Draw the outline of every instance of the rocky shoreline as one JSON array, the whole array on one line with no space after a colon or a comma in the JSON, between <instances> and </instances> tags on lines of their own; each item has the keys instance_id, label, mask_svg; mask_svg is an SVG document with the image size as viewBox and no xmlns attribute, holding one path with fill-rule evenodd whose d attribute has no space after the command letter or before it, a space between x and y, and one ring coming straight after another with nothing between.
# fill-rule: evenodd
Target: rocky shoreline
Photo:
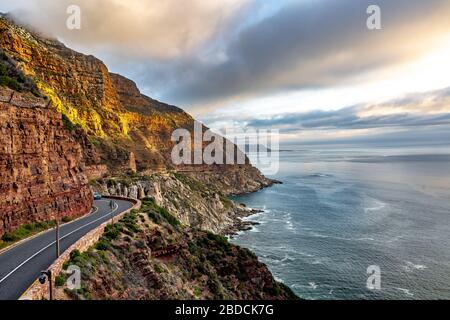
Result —
<instances>
[{"instance_id":1,"label":"rocky shoreline","mask_svg":"<svg viewBox=\"0 0 450 320\"><path fill-rule=\"evenodd\" d=\"M226 229L224 231L224 235L232 239L237 236L239 232L244 231L249 231L253 229L253 227L261 224L257 222L244 220L246 218L252 216L256 214L264 212L264 210L246 208L246 209L241 210L236 214L234 223ZM243 204L238 205L241 207Z\"/></svg>"},{"instance_id":2,"label":"rocky shoreline","mask_svg":"<svg viewBox=\"0 0 450 320\"><path fill-rule=\"evenodd\" d=\"M241 203L236 205L239 211L235 215L233 224L224 230L224 235L232 239L237 236L239 232L252 230L256 226L261 224L255 221L247 220L243 219L252 216L256 214L265 212L264 210L258 209L249 208L245 203ZM283 184L283 182L278 180L270 179L271 183L265 186L260 188L257 192L273 186L277 184ZM243 193L238 195L250 194L254 192L250 192L248 193Z\"/></svg>"}]
</instances>

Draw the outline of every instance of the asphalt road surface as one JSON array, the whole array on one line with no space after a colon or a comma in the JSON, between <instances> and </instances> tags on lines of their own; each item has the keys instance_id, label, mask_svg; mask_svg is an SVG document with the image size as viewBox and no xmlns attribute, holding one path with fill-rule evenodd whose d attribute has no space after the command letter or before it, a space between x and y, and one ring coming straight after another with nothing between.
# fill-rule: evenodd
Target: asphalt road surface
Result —
<instances>
[{"instance_id":1,"label":"asphalt road surface","mask_svg":"<svg viewBox=\"0 0 450 320\"><path fill-rule=\"evenodd\" d=\"M47 232L35 238L25 242L0 255L0 300L17 300L39 276L41 271L46 269L56 260L56 248L55 244L56 234L55 229L52 229ZM124 211L133 207L133 203L122 200L113 200L116 204L113 210L110 207L110 199L106 198L94 201L94 207L92 212L88 215L80 219L60 227L60 252L62 253L83 236L101 224Z\"/></svg>"}]
</instances>

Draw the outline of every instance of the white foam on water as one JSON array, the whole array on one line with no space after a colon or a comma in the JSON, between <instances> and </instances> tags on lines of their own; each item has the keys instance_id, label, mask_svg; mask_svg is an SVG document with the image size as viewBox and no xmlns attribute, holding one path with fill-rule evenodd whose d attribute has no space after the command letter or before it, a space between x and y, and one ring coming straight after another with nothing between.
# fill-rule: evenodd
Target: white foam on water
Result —
<instances>
[{"instance_id":1,"label":"white foam on water","mask_svg":"<svg viewBox=\"0 0 450 320\"><path fill-rule=\"evenodd\" d=\"M285 262L289 261L291 262L296 260L296 259L290 256L286 253L285 256L281 261L281 262Z\"/></svg>"},{"instance_id":2,"label":"white foam on water","mask_svg":"<svg viewBox=\"0 0 450 320\"><path fill-rule=\"evenodd\" d=\"M285 214L283 218L284 218L285 225L287 230L291 231L295 231L295 227L293 222L292 219L292 214L290 213L286 213L288 214Z\"/></svg>"},{"instance_id":3,"label":"white foam on water","mask_svg":"<svg viewBox=\"0 0 450 320\"><path fill-rule=\"evenodd\" d=\"M388 204L378 199L370 198L369 199L370 204L368 204L369 206L363 209L366 214L373 212L379 211L385 208Z\"/></svg>"},{"instance_id":4,"label":"white foam on water","mask_svg":"<svg viewBox=\"0 0 450 320\"><path fill-rule=\"evenodd\" d=\"M310 288L314 290L317 289L318 285L317 286L315 282L310 282L308 283Z\"/></svg>"},{"instance_id":5,"label":"white foam on water","mask_svg":"<svg viewBox=\"0 0 450 320\"><path fill-rule=\"evenodd\" d=\"M409 289L399 288L395 288L398 290L402 292L408 296L412 297L413 296L415 295L411 292L410 291Z\"/></svg>"},{"instance_id":6,"label":"white foam on water","mask_svg":"<svg viewBox=\"0 0 450 320\"><path fill-rule=\"evenodd\" d=\"M426 265L419 264L415 264L409 261L405 261L406 265L402 268L407 272L414 272L412 271L417 270L421 271L424 270L428 268Z\"/></svg>"},{"instance_id":7,"label":"white foam on water","mask_svg":"<svg viewBox=\"0 0 450 320\"><path fill-rule=\"evenodd\" d=\"M319 258L317 259L316 259L311 263L314 265L323 264L323 259Z\"/></svg>"},{"instance_id":8,"label":"white foam on water","mask_svg":"<svg viewBox=\"0 0 450 320\"><path fill-rule=\"evenodd\" d=\"M257 227L253 226L252 227L249 231L250 232L257 233L261 232L260 231Z\"/></svg>"},{"instance_id":9,"label":"white foam on water","mask_svg":"<svg viewBox=\"0 0 450 320\"><path fill-rule=\"evenodd\" d=\"M284 283L283 280L275 275L273 275L273 276L275 280L276 281L282 283Z\"/></svg>"},{"instance_id":10,"label":"white foam on water","mask_svg":"<svg viewBox=\"0 0 450 320\"><path fill-rule=\"evenodd\" d=\"M310 235L314 237L323 238L327 238L339 240L348 241L375 241L375 239L374 238L366 237L356 238L352 238L338 237L329 235L325 235L313 232L308 235Z\"/></svg>"}]
</instances>

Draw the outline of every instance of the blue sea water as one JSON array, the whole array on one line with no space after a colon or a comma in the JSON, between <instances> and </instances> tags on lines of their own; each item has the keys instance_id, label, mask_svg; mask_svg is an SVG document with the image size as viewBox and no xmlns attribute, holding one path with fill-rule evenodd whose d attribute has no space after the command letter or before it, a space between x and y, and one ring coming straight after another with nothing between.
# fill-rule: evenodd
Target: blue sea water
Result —
<instances>
[{"instance_id":1,"label":"blue sea water","mask_svg":"<svg viewBox=\"0 0 450 320\"><path fill-rule=\"evenodd\" d=\"M309 299L450 299L450 154L448 147L437 150L401 149L326 149L322 148L281 152L280 171L275 177L284 183L253 194L235 197L235 202L242 202L253 208L259 208L265 211L247 219L261 223L252 230L240 233L232 241L237 244L252 249L262 262L266 263L276 278L291 287L299 296ZM375 265L381 269L381 290L371 290L367 289L367 267Z\"/></svg>"}]
</instances>

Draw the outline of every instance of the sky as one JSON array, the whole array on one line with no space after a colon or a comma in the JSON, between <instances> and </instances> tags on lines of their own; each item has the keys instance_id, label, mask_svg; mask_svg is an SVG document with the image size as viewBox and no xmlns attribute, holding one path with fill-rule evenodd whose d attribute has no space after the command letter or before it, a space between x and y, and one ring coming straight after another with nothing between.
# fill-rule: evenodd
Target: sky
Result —
<instances>
[{"instance_id":1,"label":"sky","mask_svg":"<svg viewBox=\"0 0 450 320\"><path fill-rule=\"evenodd\" d=\"M265 129L280 129L282 143L378 142L432 144L450 142L450 0L189 0L14 0L0 0L0 12L10 12L18 19L49 35L56 37L70 47L87 54L92 54L103 60L111 71L120 73L136 81L143 94L181 107L214 129L235 125ZM81 8L81 30L70 30L66 27L67 7L74 4ZM376 4L381 8L381 30L368 30L366 23L368 6Z\"/></svg>"}]
</instances>

